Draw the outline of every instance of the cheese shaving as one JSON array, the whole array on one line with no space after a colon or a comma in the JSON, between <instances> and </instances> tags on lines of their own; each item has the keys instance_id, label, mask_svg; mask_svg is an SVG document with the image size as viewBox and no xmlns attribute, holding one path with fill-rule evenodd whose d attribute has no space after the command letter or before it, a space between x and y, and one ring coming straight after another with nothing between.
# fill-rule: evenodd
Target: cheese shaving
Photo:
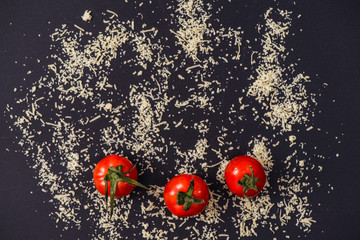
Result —
<instances>
[{"instance_id":1,"label":"cheese shaving","mask_svg":"<svg viewBox=\"0 0 360 240\"><path fill-rule=\"evenodd\" d=\"M44 71L28 90L18 86L14 91L18 97L13 105L7 105L7 113L18 151L25 155L42 192L49 197L52 209L49 214L56 227L66 234L69 228L82 229L86 224L89 239L143 238L148 239L176 239L178 230L188 239L232 239L246 237L260 236L264 228L278 235L295 224L305 235L316 221L312 215L312 203L307 196L314 188L307 173L323 168L312 163L306 152L307 145L292 131L300 125L305 125L304 131L309 131L316 127L307 125L310 119L309 109L314 100L307 88L311 78L304 73L299 73L287 61L286 38L291 32L292 15L290 11L270 8L263 15L263 22L258 23L260 46L246 38L246 30L240 26L224 26L220 18L221 9L213 9L212 4L197 0L178 0L166 10L170 18L164 19L169 29L160 29L146 22L141 12L138 18L122 20L116 12L110 10L98 15L103 24L92 33L77 25L62 24L50 33L51 44L48 57L41 61ZM117 199L112 222L104 209L104 198L95 189L92 180L84 178L91 175L96 162L110 154L124 155L136 163L140 177L165 182L172 176L182 173L196 174L204 178L209 185L210 195L208 206L202 213L192 218L177 218L167 210L163 198L164 186L151 185L148 192L138 189L126 197ZM224 176L225 168L233 156L249 154L260 161L269 177L264 190L254 199L240 199L227 191ZM264 135L255 135L256 129L247 125L256 121L264 131ZM292 153L271 155L272 149L289 149L290 142ZM281 166L283 170L280 175L270 174L275 165ZM92 20L91 11L86 10L81 18L85 21ZM245 84L242 90L232 88L238 84ZM35 77L35 71L28 69L29 77ZM133 236L125 236L131 228ZM271 187L269 182L278 182Z\"/></svg>"}]
</instances>

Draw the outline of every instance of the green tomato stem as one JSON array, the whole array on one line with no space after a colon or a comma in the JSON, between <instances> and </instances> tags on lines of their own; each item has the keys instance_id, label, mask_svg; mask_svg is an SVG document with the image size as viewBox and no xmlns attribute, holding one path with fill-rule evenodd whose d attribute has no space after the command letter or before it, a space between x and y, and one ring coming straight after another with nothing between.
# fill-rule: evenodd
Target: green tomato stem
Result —
<instances>
[{"instance_id":1,"label":"green tomato stem","mask_svg":"<svg viewBox=\"0 0 360 240\"><path fill-rule=\"evenodd\" d=\"M105 184L105 195L106 209L108 209L108 180L110 183L110 220L111 218L113 213L114 201L117 185L119 181L128 183L132 185L141 187L148 190L149 188L133 179L126 176L124 175L131 172L135 167L135 165L130 171L126 172L122 172L123 167L122 165L118 165L117 167L110 166L108 169L108 173L107 174L104 178Z\"/></svg>"}]
</instances>

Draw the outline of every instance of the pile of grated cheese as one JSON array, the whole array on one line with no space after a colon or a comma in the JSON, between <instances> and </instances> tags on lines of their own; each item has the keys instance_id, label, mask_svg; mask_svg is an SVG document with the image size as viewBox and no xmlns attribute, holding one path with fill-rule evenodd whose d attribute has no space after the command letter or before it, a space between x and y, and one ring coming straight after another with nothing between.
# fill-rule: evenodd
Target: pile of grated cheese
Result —
<instances>
[{"instance_id":1,"label":"pile of grated cheese","mask_svg":"<svg viewBox=\"0 0 360 240\"><path fill-rule=\"evenodd\" d=\"M167 8L168 29L160 30L141 19L125 19L110 9L100 15L99 31L90 30L87 22L92 20L91 11L85 11L81 21L74 25L62 24L49 35L52 41L43 74L28 88L19 93L15 104L8 104L6 111L20 151L25 155L41 190L49 197L53 210L49 215L56 226L65 232L68 228L82 229L84 223L90 224L88 234L91 239L118 239L122 237L152 239L229 239L240 237L261 236L263 232L270 232L276 236L285 236L289 225L294 223L305 235L316 221L312 217L312 204L307 197L313 190L312 179L308 175L317 165L309 160L304 147L307 143L297 144L295 135L286 138L278 132L292 133L293 126L306 124L310 121L309 104L315 100L307 90L310 79L306 74L297 72L293 64L287 62L286 38L291 32L292 15L290 11L270 8L260 18L259 26L252 26L257 37L245 40L241 26L223 26L211 4L198 0L179 0ZM185 173L198 174L210 185L210 199L207 208L197 217L180 219L170 214L163 201L163 187L151 184L151 190L146 193L137 189L130 195L117 200L112 222L104 209L104 199L96 190L90 178L97 161L109 154L125 155L136 164L141 175L148 176L152 173L166 181L176 174ZM231 158L242 154L252 155L262 163L268 177L268 182L260 195L252 199L240 199L227 191L223 175L226 165ZM263 127L263 133L249 133L245 125L254 122ZM261 39L261 52L248 52L255 38ZM272 156L272 150L278 148L291 149L292 154ZM229 107L225 101L228 93L237 95ZM241 79L238 72L254 69L247 78ZM285 170L280 175L272 174L272 169L279 166ZM245 87L240 91L232 89L233 84L240 84ZM132 77L126 80L120 78L124 75ZM269 182L277 182L277 186L270 186ZM215 28L213 22L219 22L219 27ZM127 237L126 230L134 234ZM249 114L248 108L256 114ZM177 50L168 52L168 48ZM181 231L181 237L176 234Z\"/></svg>"}]
</instances>

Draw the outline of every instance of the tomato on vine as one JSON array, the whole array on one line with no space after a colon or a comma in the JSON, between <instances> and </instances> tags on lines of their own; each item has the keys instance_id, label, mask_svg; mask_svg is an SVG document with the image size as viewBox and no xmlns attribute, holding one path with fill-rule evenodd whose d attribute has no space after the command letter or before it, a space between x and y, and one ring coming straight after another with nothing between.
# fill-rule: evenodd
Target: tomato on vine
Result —
<instances>
[{"instance_id":1,"label":"tomato on vine","mask_svg":"<svg viewBox=\"0 0 360 240\"><path fill-rule=\"evenodd\" d=\"M230 161L227 166L225 170L225 180L228 187L231 192L238 196L247 198L251 198L259 194L263 188L266 182L266 177L264 169L259 161L249 156L237 156Z\"/></svg>"},{"instance_id":2,"label":"tomato on vine","mask_svg":"<svg viewBox=\"0 0 360 240\"><path fill-rule=\"evenodd\" d=\"M166 184L164 192L164 200L167 207L170 211L173 214L180 217L185 217L197 215L205 209L209 199L209 190L207 185L203 179L195 175L181 174L173 178Z\"/></svg>"},{"instance_id":3,"label":"tomato on vine","mask_svg":"<svg viewBox=\"0 0 360 240\"><path fill-rule=\"evenodd\" d=\"M109 155L101 160L96 166L93 173L93 177L95 186L100 193L105 196L106 208L108 208L108 196L110 196L110 206L111 204L110 219L113 213L114 198L122 197L128 195L134 190L135 186L138 186L147 189L149 189L141 183L137 182L138 174L136 167L126 158L121 156L115 155Z\"/></svg>"}]
</instances>

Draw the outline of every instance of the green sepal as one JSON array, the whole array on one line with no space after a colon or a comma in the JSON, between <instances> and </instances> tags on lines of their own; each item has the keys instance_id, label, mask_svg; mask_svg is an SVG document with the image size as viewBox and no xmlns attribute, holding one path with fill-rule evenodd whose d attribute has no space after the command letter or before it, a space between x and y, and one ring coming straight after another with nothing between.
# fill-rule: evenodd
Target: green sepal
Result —
<instances>
[{"instance_id":1,"label":"green sepal","mask_svg":"<svg viewBox=\"0 0 360 240\"><path fill-rule=\"evenodd\" d=\"M183 209L184 211L188 211L190 208L192 204L200 204L204 203L204 200L196 198L192 196L194 188L194 179L191 180L188 190L185 192L179 191L177 194L177 198L176 203L179 205L183 205Z\"/></svg>"},{"instance_id":2,"label":"green sepal","mask_svg":"<svg viewBox=\"0 0 360 240\"><path fill-rule=\"evenodd\" d=\"M248 190L252 189L256 191L258 191L258 189L256 183L258 181L260 181L260 179L254 176L253 170L251 166L250 167L251 172L251 176L248 174L244 174L242 180L241 178L238 182L238 185L243 187L244 197L248 198L247 197L246 194L248 191Z\"/></svg>"}]
</instances>

